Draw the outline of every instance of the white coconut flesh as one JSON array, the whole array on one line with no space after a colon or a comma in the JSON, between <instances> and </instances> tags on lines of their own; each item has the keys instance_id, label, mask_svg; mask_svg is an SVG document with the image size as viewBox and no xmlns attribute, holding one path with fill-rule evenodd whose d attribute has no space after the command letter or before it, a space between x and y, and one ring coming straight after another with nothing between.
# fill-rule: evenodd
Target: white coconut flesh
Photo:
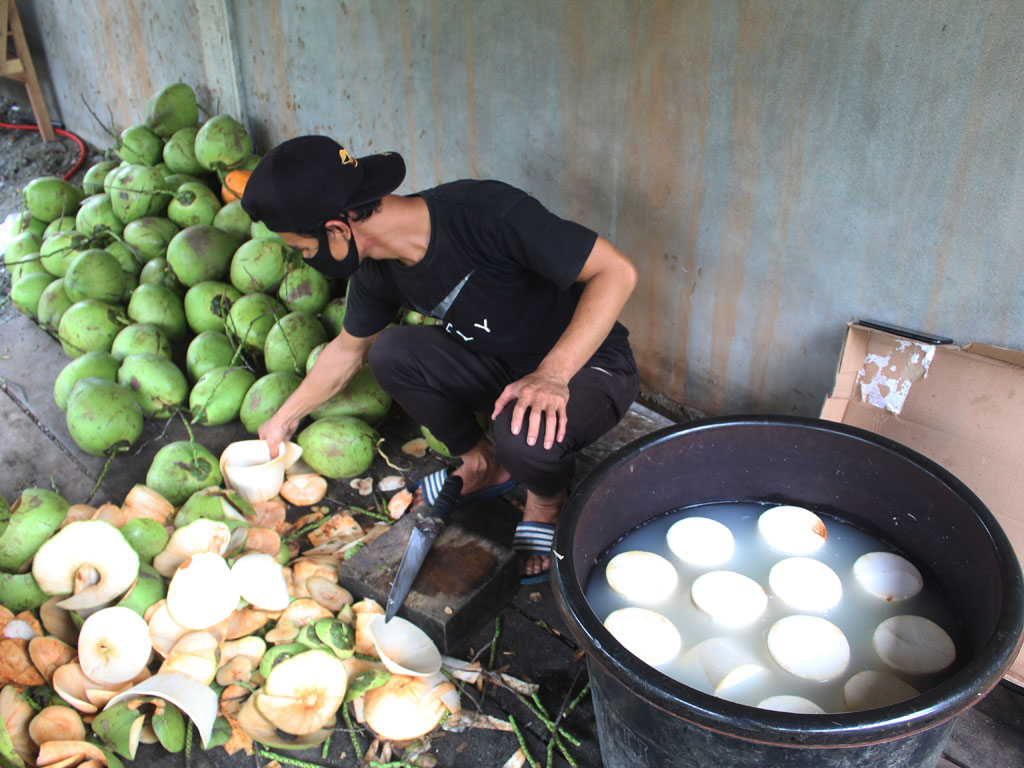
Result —
<instances>
[{"instance_id":1,"label":"white coconut flesh","mask_svg":"<svg viewBox=\"0 0 1024 768\"><path fill-rule=\"evenodd\" d=\"M870 594L887 601L903 600L917 595L923 587L923 578L919 570L910 562L901 556L888 552L872 552L861 556L854 562L853 573L858 583Z\"/></svg>"},{"instance_id":2,"label":"white coconut flesh","mask_svg":"<svg viewBox=\"0 0 1024 768\"><path fill-rule=\"evenodd\" d=\"M894 670L910 674L929 674L941 671L951 665L956 657L955 645L948 633L933 621L917 615L900 615L884 620L876 629L873 635L873 646L880 659Z\"/></svg>"},{"instance_id":3,"label":"white coconut flesh","mask_svg":"<svg viewBox=\"0 0 1024 768\"><path fill-rule=\"evenodd\" d=\"M767 645L772 658L785 670L800 678L822 682L834 679L846 671L850 658L850 646L842 630L834 624L820 617L801 615L793 615L781 619L773 624L767 635Z\"/></svg>"},{"instance_id":4,"label":"white coconut flesh","mask_svg":"<svg viewBox=\"0 0 1024 768\"><path fill-rule=\"evenodd\" d=\"M632 606L615 610L606 617L604 627L629 651L649 665L656 666L668 662L678 654L682 647L682 637L673 623L663 615L649 609Z\"/></svg>"},{"instance_id":5,"label":"white coconut flesh","mask_svg":"<svg viewBox=\"0 0 1024 768\"><path fill-rule=\"evenodd\" d=\"M775 695L761 700L756 706L762 709L798 714L825 714L825 710L814 702L804 697L793 695Z\"/></svg>"},{"instance_id":6,"label":"white coconut flesh","mask_svg":"<svg viewBox=\"0 0 1024 768\"><path fill-rule=\"evenodd\" d=\"M814 513L804 508L795 506L778 506L767 510L760 515L757 523L759 532L768 545L782 552L794 555L805 555L813 553L822 547L827 539L827 530L823 521Z\"/></svg>"},{"instance_id":7,"label":"white coconut flesh","mask_svg":"<svg viewBox=\"0 0 1024 768\"><path fill-rule=\"evenodd\" d=\"M255 705L259 712L278 729L294 735L306 735L326 726L333 718L343 701L348 679L343 663L332 654L318 650L310 650L291 657L275 665L267 677L263 692L255 695Z\"/></svg>"},{"instance_id":8,"label":"white coconut flesh","mask_svg":"<svg viewBox=\"0 0 1024 768\"><path fill-rule=\"evenodd\" d=\"M849 711L860 711L893 705L920 695L918 690L905 681L889 673L873 670L864 670L852 676L845 684L842 691L845 708Z\"/></svg>"},{"instance_id":9,"label":"white coconut flesh","mask_svg":"<svg viewBox=\"0 0 1024 768\"><path fill-rule=\"evenodd\" d=\"M744 575L731 571L710 571L697 578L691 586L691 598L694 605L703 612L709 615L714 622L733 628L748 626L762 616L767 606L767 595L764 589L755 581Z\"/></svg>"},{"instance_id":10,"label":"white coconut flesh","mask_svg":"<svg viewBox=\"0 0 1024 768\"><path fill-rule=\"evenodd\" d=\"M838 605L842 597L843 591L841 580L832 568L818 560L806 557L790 557L777 562L769 571L769 585L773 593L791 608L801 611L819 612L828 610Z\"/></svg>"},{"instance_id":11,"label":"white coconut flesh","mask_svg":"<svg viewBox=\"0 0 1024 768\"><path fill-rule=\"evenodd\" d=\"M153 559L153 568L166 578L171 578L183 562L196 553L210 552L223 556L227 552L231 538L231 529L223 522L200 518L174 531L164 549Z\"/></svg>"},{"instance_id":12,"label":"white coconut flesh","mask_svg":"<svg viewBox=\"0 0 1024 768\"><path fill-rule=\"evenodd\" d=\"M732 556L735 546L733 534L727 526L718 521L703 517L690 517L679 520L670 527L666 535L667 545L673 553L683 561L691 565L703 567L711 567L721 565L728 561Z\"/></svg>"},{"instance_id":13,"label":"white coconut flesh","mask_svg":"<svg viewBox=\"0 0 1024 768\"><path fill-rule=\"evenodd\" d=\"M732 639L724 637L716 637L700 642L684 655L684 664L695 665L703 675L713 692L717 694L742 683L766 671L765 667Z\"/></svg>"},{"instance_id":14,"label":"white coconut flesh","mask_svg":"<svg viewBox=\"0 0 1024 768\"><path fill-rule=\"evenodd\" d=\"M105 705L106 709L126 699L150 696L161 698L173 704L184 712L195 725L205 748L209 740L218 711L219 701L216 693L209 687L183 674L174 672L155 675L116 695Z\"/></svg>"},{"instance_id":15,"label":"white coconut flesh","mask_svg":"<svg viewBox=\"0 0 1024 768\"><path fill-rule=\"evenodd\" d=\"M228 618L238 605L240 594L226 562L221 556L211 552L202 552L193 555L178 568L171 580L167 592L167 607L171 616L178 624L193 630L206 629Z\"/></svg>"},{"instance_id":16,"label":"white coconut flesh","mask_svg":"<svg viewBox=\"0 0 1024 768\"><path fill-rule=\"evenodd\" d=\"M55 604L66 611L95 608L111 601L125 592L134 583L139 571L139 556L121 533L109 523L89 520L70 523L43 544L34 555L32 573L41 590L48 595L72 595Z\"/></svg>"},{"instance_id":17,"label":"white coconut flesh","mask_svg":"<svg viewBox=\"0 0 1024 768\"><path fill-rule=\"evenodd\" d=\"M146 668L152 652L147 624L135 611L122 607L114 606L100 610L87 618L81 628L78 640L78 657L83 672L89 679L104 685L120 684L131 680Z\"/></svg>"},{"instance_id":18,"label":"white coconut flesh","mask_svg":"<svg viewBox=\"0 0 1024 768\"><path fill-rule=\"evenodd\" d=\"M250 553L238 558L231 567L230 574L235 586L242 598L259 609L270 611L280 611L288 606L290 599L287 582L282 567L275 558L263 553Z\"/></svg>"},{"instance_id":19,"label":"white coconut flesh","mask_svg":"<svg viewBox=\"0 0 1024 768\"><path fill-rule=\"evenodd\" d=\"M674 565L663 557L651 552L637 550L617 554L608 561L606 568L606 578L610 588L628 600L643 603L657 603L669 597L678 585L678 574Z\"/></svg>"},{"instance_id":20,"label":"white coconut flesh","mask_svg":"<svg viewBox=\"0 0 1024 768\"><path fill-rule=\"evenodd\" d=\"M394 674L401 674L415 676L427 676L436 674L440 670L442 662L441 654L434 643L426 633L412 623L399 617L395 617L388 621L384 616L376 615L370 624L369 630L379 657L387 669Z\"/></svg>"}]
</instances>

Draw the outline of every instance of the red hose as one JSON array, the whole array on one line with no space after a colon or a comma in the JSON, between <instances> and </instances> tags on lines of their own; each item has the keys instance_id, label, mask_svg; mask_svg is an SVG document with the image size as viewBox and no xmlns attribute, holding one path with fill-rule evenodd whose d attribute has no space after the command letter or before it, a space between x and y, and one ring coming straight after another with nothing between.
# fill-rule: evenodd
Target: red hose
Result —
<instances>
[{"instance_id":1,"label":"red hose","mask_svg":"<svg viewBox=\"0 0 1024 768\"><path fill-rule=\"evenodd\" d=\"M69 132L60 128L54 128L55 133L70 139L79 147L79 156L77 161L74 165L67 173L62 176L64 180L69 179L81 166L85 160L87 153L84 143L80 138ZM25 124L13 124L0 122L0 127L9 129L20 130L27 130L40 131L39 125Z\"/></svg>"}]
</instances>

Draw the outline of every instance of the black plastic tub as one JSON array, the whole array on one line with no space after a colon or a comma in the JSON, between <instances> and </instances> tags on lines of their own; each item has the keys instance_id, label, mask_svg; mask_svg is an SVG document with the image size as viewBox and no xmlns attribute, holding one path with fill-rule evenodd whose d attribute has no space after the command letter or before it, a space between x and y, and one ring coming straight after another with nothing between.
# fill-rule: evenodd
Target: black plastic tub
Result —
<instances>
[{"instance_id":1,"label":"black plastic tub","mask_svg":"<svg viewBox=\"0 0 1024 768\"><path fill-rule=\"evenodd\" d=\"M865 431L830 422L786 417L735 417L699 421L658 431L621 449L596 468L573 494L560 518L554 542L553 585L558 607L587 655L603 761L606 768L727 768L793 766L928 767L938 762L955 718L997 684L1019 651L1024 623L1024 586L1018 558L992 514L964 484L932 461L899 444ZM947 681L906 702L868 711L823 715L794 715L735 704L683 685L637 659L608 633L585 599L584 588L596 558L625 533L670 509L720 501L765 501L810 506L894 542L945 594L964 627L959 668Z\"/></svg>"}]
</instances>

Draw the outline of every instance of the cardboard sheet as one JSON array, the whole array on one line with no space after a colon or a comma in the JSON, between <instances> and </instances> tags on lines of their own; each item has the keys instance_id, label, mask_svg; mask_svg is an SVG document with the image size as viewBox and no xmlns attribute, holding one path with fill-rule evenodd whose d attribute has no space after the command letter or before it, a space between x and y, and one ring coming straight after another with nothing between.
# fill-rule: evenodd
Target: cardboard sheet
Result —
<instances>
[{"instance_id":1,"label":"cardboard sheet","mask_svg":"<svg viewBox=\"0 0 1024 768\"><path fill-rule=\"evenodd\" d=\"M834 389L822 408L821 417L869 430L902 443L942 465L972 489L997 518L1016 549L1019 558L1024 562L1024 513L1019 476L1024 469L1024 442L1020 437L1024 416L1024 353L985 345L932 345L850 323L838 368ZM1006 676L1024 686L1024 652Z\"/></svg>"}]
</instances>

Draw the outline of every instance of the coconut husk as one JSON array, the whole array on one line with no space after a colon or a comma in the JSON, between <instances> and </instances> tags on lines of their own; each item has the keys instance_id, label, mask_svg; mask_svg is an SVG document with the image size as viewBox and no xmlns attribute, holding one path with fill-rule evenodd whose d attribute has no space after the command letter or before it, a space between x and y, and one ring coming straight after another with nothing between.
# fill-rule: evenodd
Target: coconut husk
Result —
<instances>
[{"instance_id":1,"label":"coconut husk","mask_svg":"<svg viewBox=\"0 0 1024 768\"><path fill-rule=\"evenodd\" d=\"M2 638L0 642L0 675L12 682L19 685L30 686L42 685L47 682L37 669L30 659L28 651L29 640L9 638Z\"/></svg>"}]
</instances>

